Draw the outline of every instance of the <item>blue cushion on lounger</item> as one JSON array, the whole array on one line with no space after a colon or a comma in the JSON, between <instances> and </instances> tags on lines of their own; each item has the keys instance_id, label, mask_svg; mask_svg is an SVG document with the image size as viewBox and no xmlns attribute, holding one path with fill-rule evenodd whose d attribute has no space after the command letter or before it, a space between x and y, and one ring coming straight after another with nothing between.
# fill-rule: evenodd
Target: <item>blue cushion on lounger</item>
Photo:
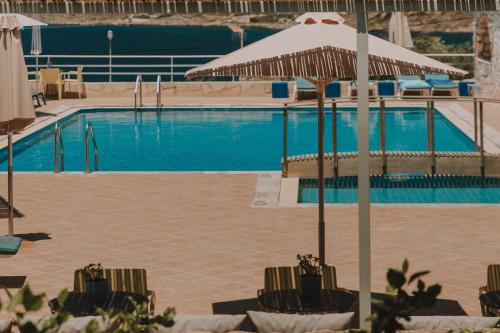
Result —
<instances>
[{"instance_id":1,"label":"blue cushion on lounger","mask_svg":"<svg viewBox=\"0 0 500 333\"><path fill-rule=\"evenodd\" d=\"M20 246L21 242L21 238L17 237L9 236L0 236L0 253L9 254L15 254L18 250Z\"/></svg>"},{"instance_id":2,"label":"blue cushion on lounger","mask_svg":"<svg viewBox=\"0 0 500 333\"><path fill-rule=\"evenodd\" d=\"M407 81L420 80L420 77L417 75L397 75L396 78L397 81Z\"/></svg>"},{"instance_id":3,"label":"blue cushion on lounger","mask_svg":"<svg viewBox=\"0 0 500 333\"><path fill-rule=\"evenodd\" d=\"M425 73L424 78L427 82L427 80L449 80L449 75L447 74L440 73L437 73L433 74L426 74Z\"/></svg>"},{"instance_id":4,"label":"blue cushion on lounger","mask_svg":"<svg viewBox=\"0 0 500 333\"><path fill-rule=\"evenodd\" d=\"M296 89L302 91L316 91L316 86L310 82L305 79L301 77L296 77Z\"/></svg>"},{"instance_id":5,"label":"blue cushion on lounger","mask_svg":"<svg viewBox=\"0 0 500 333\"><path fill-rule=\"evenodd\" d=\"M458 88L458 83L454 82L450 80L444 80L430 79L426 81L434 88L439 89L453 89Z\"/></svg>"},{"instance_id":6,"label":"blue cushion on lounger","mask_svg":"<svg viewBox=\"0 0 500 333\"><path fill-rule=\"evenodd\" d=\"M431 87L432 86L428 83L422 80L411 80L409 81L398 81L398 84L400 88L409 90L412 89L430 89Z\"/></svg>"}]
</instances>

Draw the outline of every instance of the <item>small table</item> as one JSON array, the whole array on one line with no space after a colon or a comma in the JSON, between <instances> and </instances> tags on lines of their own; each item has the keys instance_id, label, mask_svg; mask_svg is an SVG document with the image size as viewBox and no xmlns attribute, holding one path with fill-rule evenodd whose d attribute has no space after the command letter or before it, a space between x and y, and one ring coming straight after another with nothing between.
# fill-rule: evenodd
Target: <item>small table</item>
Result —
<instances>
[{"instance_id":1,"label":"small table","mask_svg":"<svg viewBox=\"0 0 500 333\"><path fill-rule=\"evenodd\" d=\"M291 289L287 290L272 291L266 292L262 290L258 292L258 303L267 311L289 313L336 313L349 311L357 301L356 295L348 290L340 289L325 289L321 290L320 296L315 298L303 298L297 289Z\"/></svg>"},{"instance_id":2,"label":"small table","mask_svg":"<svg viewBox=\"0 0 500 333\"><path fill-rule=\"evenodd\" d=\"M96 308L101 308L107 311L114 310L127 312L131 312L135 308L129 298L131 298L138 303L148 302L148 298L146 296L129 292L113 291L105 294L100 302L95 299L91 293L85 293L69 292L67 297L62 307L60 307L56 298L49 301L49 306L52 312L61 311L69 313L76 317L81 316L88 316L97 315Z\"/></svg>"},{"instance_id":3,"label":"small table","mask_svg":"<svg viewBox=\"0 0 500 333\"><path fill-rule=\"evenodd\" d=\"M485 306L490 309L500 310L500 291L491 291L480 295L479 298L481 302L481 304Z\"/></svg>"}]
</instances>

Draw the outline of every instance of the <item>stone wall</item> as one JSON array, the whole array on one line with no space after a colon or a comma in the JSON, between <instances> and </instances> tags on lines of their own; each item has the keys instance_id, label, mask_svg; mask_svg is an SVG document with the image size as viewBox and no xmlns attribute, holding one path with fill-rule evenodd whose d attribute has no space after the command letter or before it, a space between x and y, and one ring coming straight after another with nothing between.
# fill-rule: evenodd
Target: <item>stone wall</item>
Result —
<instances>
[{"instance_id":1,"label":"stone wall","mask_svg":"<svg viewBox=\"0 0 500 333\"><path fill-rule=\"evenodd\" d=\"M475 77L479 85L474 92L474 96L481 97L500 98L500 13L497 12L491 13L476 14L474 22L474 41L476 58L475 63Z\"/></svg>"}]
</instances>

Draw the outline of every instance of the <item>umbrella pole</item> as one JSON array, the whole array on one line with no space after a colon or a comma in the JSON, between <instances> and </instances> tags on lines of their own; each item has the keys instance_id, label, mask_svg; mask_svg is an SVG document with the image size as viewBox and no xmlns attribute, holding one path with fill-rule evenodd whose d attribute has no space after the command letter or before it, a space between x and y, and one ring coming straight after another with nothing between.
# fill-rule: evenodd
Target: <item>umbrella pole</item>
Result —
<instances>
[{"instance_id":1,"label":"umbrella pole","mask_svg":"<svg viewBox=\"0 0 500 333\"><path fill-rule=\"evenodd\" d=\"M321 267L325 265L325 230L324 207L324 102L323 98L324 90L324 81L316 81L318 108L318 212L319 248L319 258Z\"/></svg>"},{"instance_id":2,"label":"umbrella pole","mask_svg":"<svg viewBox=\"0 0 500 333\"><path fill-rule=\"evenodd\" d=\"M9 236L13 236L14 233L13 228L13 183L12 150L12 131L9 127L8 132L8 230Z\"/></svg>"},{"instance_id":3,"label":"umbrella pole","mask_svg":"<svg viewBox=\"0 0 500 333\"><path fill-rule=\"evenodd\" d=\"M368 58L368 20L366 6L368 0L357 0L356 4L357 18L357 71L358 93L358 203L359 265L359 319L360 329L365 330L371 330L371 324L365 320L371 316L371 256L370 203L370 163L369 140L369 102L368 79L369 75Z\"/></svg>"}]
</instances>

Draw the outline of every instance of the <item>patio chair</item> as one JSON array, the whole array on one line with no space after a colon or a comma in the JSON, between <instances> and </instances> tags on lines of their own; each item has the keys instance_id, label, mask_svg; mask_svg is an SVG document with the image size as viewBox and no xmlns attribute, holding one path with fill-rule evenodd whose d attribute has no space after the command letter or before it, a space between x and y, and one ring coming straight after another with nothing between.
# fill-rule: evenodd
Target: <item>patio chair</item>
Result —
<instances>
[{"instance_id":1,"label":"patio chair","mask_svg":"<svg viewBox=\"0 0 500 333\"><path fill-rule=\"evenodd\" d=\"M41 93L45 96L47 96L46 91L47 93L47 85L55 85L56 87L58 98L62 99L64 85L64 81L61 77L60 69L56 68L48 68L46 69L40 69L39 73L40 77L40 87Z\"/></svg>"},{"instance_id":2,"label":"patio chair","mask_svg":"<svg viewBox=\"0 0 500 333\"><path fill-rule=\"evenodd\" d=\"M479 293L480 295L487 292L494 291L500 291L500 264L492 264L487 266L487 285L479 287ZM481 302L481 308L483 316L500 316L500 312L497 310L488 308L486 305Z\"/></svg>"},{"instance_id":3,"label":"patio chair","mask_svg":"<svg viewBox=\"0 0 500 333\"><path fill-rule=\"evenodd\" d=\"M316 98L317 94L315 85L305 79L301 77L296 77L295 80L295 85L293 95L296 100L312 99Z\"/></svg>"},{"instance_id":4,"label":"patio chair","mask_svg":"<svg viewBox=\"0 0 500 333\"><path fill-rule=\"evenodd\" d=\"M71 71L63 73L64 82L63 80L64 87L68 83L69 91L71 91L71 83L76 83L78 88L78 95L79 99L81 99L84 91L83 74L83 65L79 65L76 71Z\"/></svg>"},{"instance_id":5,"label":"patio chair","mask_svg":"<svg viewBox=\"0 0 500 333\"><path fill-rule=\"evenodd\" d=\"M419 75L397 75L396 79L398 83L399 91L399 96L404 96L405 92L409 91L412 92L416 92L420 93L424 96L428 96L431 89L431 85L425 81L420 79Z\"/></svg>"},{"instance_id":6,"label":"patio chair","mask_svg":"<svg viewBox=\"0 0 500 333\"><path fill-rule=\"evenodd\" d=\"M149 301L149 305L151 313L154 313L154 309L156 296L155 293L147 288L147 277L145 269L104 269L104 277L106 278L108 286L108 290L113 291L117 291L130 292L142 295L148 297ZM75 270L74 277L74 292L84 292L86 289L86 282L82 270Z\"/></svg>"},{"instance_id":7,"label":"patio chair","mask_svg":"<svg viewBox=\"0 0 500 333\"><path fill-rule=\"evenodd\" d=\"M265 292L282 290L293 289L297 289L301 270L298 266L287 266L283 267L267 267L264 273L265 277L264 288L258 292ZM337 289L336 270L334 266L324 266L322 269L322 289Z\"/></svg>"},{"instance_id":8,"label":"patio chair","mask_svg":"<svg viewBox=\"0 0 500 333\"><path fill-rule=\"evenodd\" d=\"M450 96L458 96L458 83L454 82L449 79L449 74L425 74L424 78L431 86L431 95L434 95L434 91L440 91L449 92Z\"/></svg>"}]
</instances>

